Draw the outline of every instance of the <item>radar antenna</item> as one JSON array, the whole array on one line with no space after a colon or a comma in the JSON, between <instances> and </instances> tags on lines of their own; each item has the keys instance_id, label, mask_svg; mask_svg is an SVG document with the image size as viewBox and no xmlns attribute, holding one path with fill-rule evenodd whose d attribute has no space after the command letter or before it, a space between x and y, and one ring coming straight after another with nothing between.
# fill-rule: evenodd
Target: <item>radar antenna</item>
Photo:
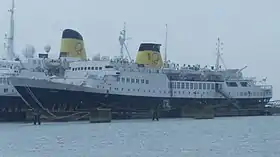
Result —
<instances>
[{"instance_id":1,"label":"radar antenna","mask_svg":"<svg viewBox=\"0 0 280 157\"><path fill-rule=\"evenodd\" d=\"M126 35L126 23L124 23L124 26L122 31L120 31L119 42L121 47L120 50L120 56L123 61L124 57L123 48L125 48L130 61L132 60L126 44L125 41L130 39L132 38L127 38Z\"/></svg>"},{"instance_id":2,"label":"radar antenna","mask_svg":"<svg viewBox=\"0 0 280 157\"><path fill-rule=\"evenodd\" d=\"M4 47L7 53L8 57L8 59L12 60L15 56L14 51L14 16L15 6L15 2L16 1L12 0L12 7L8 10L10 13L10 26L9 35L5 34L5 40L7 41L7 45L5 42Z\"/></svg>"},{"instance_id":3,"label":"radar antenna","mask_svg":"<svg viewBox=\"0 0 280 157\"><path fill-rule=\"evenodd\" d=\"M217 56L216 60L215 71L219 71L220 69L220 61L221 59L223 66L224 64L225 69L227 69L223 59L221 56L222 56L221 50L222 52L223 48L222 46L225 44L219 40L221 39L219 37L218 40L216 44L217 48L216 47L217 51Z\"/></svg>"}]
</instances>

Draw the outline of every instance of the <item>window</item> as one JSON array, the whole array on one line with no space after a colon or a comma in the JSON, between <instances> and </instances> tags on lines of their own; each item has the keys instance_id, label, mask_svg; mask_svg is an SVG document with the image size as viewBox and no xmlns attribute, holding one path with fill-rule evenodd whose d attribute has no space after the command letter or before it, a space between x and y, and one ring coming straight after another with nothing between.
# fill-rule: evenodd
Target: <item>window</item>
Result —
<instances>
[{"instance_id":1,"label":"window","mask_svg":"<svg viewBox=\"0 0 280 157\"><path fill-rule=\"evenodd\" d=\"M139 83L139 79L136 79L136 83Z\"/></svg>"},{"instance_id":2,"label":"window","mask_svg":"<svg viewBox=\"0 0 280 157\"><path fill-rule=\"evenodd\" d=\"M81 67L81 70L83 70L83 67Z\"/></svg>"},{"instance_id":3,"label":"window","mask_svg":"<svg viewBox=\"0 0 280 157\"><path fill-rule=\"evenodd\" d=\"M189 84L190 83L186 82L186 89L189 89Z\"/></svg>"},{"instance_id":4,"label":"window","mask_svg":"<svg viewBox=\"0 0 280 157\"><path fill-rule=\"evenodd\" d=\"M193 83L190 83L190 89L193 89Z\"/></svg>"},{"instance_id":5,"label":"window","mask_svg":"<svg viewBox=\"0 0 280 157\"><path fill-rule=\"evenodd\" d=\"M248 82L240 82L241 86L243 87L247 87L248 86Z\"/></svg>"},{"instance_id":6,"label":"window","mask_svg":"<svg viewBox=\"0 0 280 157\"><path fill-rule=\"evenodd\" d=\"M175 83L176 82L171 82L171 88L176 88Z\"/></svg>"},{"instance_id":7,"label":"window","mask_svg":"<svg viewBox=\"0 0 280 157\"><path fill-rule=\"evenodd\" d=\"M102 67L99 67L99 70L102 70Z\"/></svg>"},{"instance_id":8,"label":"window","mask_svg":"<svg viewBox=\"0 0 280 157\"><path fill-rule=\"evenodd\" d=\"M132 78L131 81L131 83L135 83L135 79Z\"/></svg>"},{"instance_id":9,"label":"window","mask_svg":"<svg viewBox=\"0 0 280 157\"><path fill-rule=\"evenodd\" d=\"M237 83L235 82L226 82L227 86L232 87L238 87Z\"/></svg>"},{"instance_id":10,"label":"window","mask_svg":"<svg viewBox=\"0 0 280 157\"><path fill-rule=\"evenodd\" d=\"M141 79L141 83L144 83L144 79Z\"/></svg>"},{"instance_id":11,"label":"window","mask_svg":"<svg viewBox=\"0 0 280 157\"><path fill-rule=\"evenodd\" d=\"M194 83L194 89L198 89L198 84L196 83Z\"/></svg>"},{"instance_id":12,"label":"window","mask_svg":"<svg viewBox=\"0 0 280 157\"><path fill-rule=\"evenodd\" d=\"M211 84L210 83L207 83L207 88L209 91Z\"/></svg>"},{"instance_id":13,"label":"window","mask_svg":"<svg viewBox=\"0 0 280 157\"><path fill-rule=\"evenodd\" d=\"M199 83L199 89L202 89L202 83Z\"/></svg>"},{"instance_id":14,"label":"window","mask_svg":"<svg viewBox=\"0 0 280 157\"><path fill-rule=\"evenodd\" d=\"M84 67L84 70L87 70L87 67Z\"/></svg>"},{"instance_id":15,"label":"window","mask_svg":"<svg viewBox=\"0 0 280 157\"><path fill-rule=\"evenodd\" d=\"M98 67L95 67L95 70L98 70Z\"/></svg>"},{"instance_id":16,"label":"window","mask_svg":"<svg viewBox=\"0 0 280 157\"><path fill-rule=\"evenodd\" d=\"M92 67L88 67L88 70L92 69L90 68Z\"/></svg>"},{"instance_id":17,"label":"window","mask_svg":"<svg viewBox=\"0 0 280 157\"><path fill-rule=\"evenodd\" d=\"M117 77L117 82L119 82L120 81L120 77Z\"/></svg>"},{"instance_id":18,"label":"window","mask_svg":"<svg viewBox=\"0 0 280 157\"><path fill-rule=\"evenodd\" d=\"M146 80L146 84L149 84L149 80Z\"/></svg>"},{"instance_id":19,"label":"window","mask_svg":"<svg viewBox=\"0 0 280 157\"><path fill-rule=\"evenodd\" d=\"M122 78L122 82L125 83L125 78Z\"/></svg>"},{"instance_id":20,"label":"window","mask_svg":"<svg viewBox=\"0 0 280 157\"><path fill-rule=\"evenodd\" d=\"M184 89L185 87L185 83L183 81L181 84L181 88Z\"/></svg>"},{"instance_id":21,"label":"window","mask_svg":"<svg viewBox=\"0 0 280 157\"><path fill-rule=\"evenodd\" d=\"M211 85L211 89L215 89L215 87L213 83Z\"/></svg>"},{"instance_id":22,"label":"window","mask_svg":"<svg viewBox=\"0 0 280 157\"><path fill-rule=\"evenodd\" d=\"M205 91L206 87L206 83L203 83L203 88Z\"/></svg>"},{"instance_id":23,"label":"window","mask_svg":"<svg viewBox=\"0 0 280 157\"><path fill-rule=\"evenodd\" d=\"M94 70L94 67L91 67L91 70Z\"/></svg>"},{"instance_id":24,"label":"window","mask_svg":"<svg viewBox=\"0 0 280 157\"><path fill-rule=\"evenodd\" d=\"M177 82L177 87L176 85L177 89L180 89L180 82Z\"/></svg>"},{"instance_id":25,"label":"window","mask_svg":"<svg viewBox=\"0 0 280 157\"><path fill-rule=\"evenodd\" d=\"M129 83L130 83L130 78L126 78L126 82Z\"/></svg>"},{"instance_id":26,"label":"window","mask_svg":"<svg viewBox=\"0 0 280 157\"><path fill-rule=\"evenodd\" d=\"M4 93L7 93L8 91L8 89L6 88L4 88Z\"/></svg>"}]
</instances>

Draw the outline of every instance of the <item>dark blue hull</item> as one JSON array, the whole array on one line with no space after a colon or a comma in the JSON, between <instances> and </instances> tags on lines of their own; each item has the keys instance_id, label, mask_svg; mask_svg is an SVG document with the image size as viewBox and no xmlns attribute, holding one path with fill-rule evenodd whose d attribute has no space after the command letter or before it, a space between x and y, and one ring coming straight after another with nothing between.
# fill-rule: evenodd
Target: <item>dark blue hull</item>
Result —
<instances>
[{"instance_id":1,"label":"dark blue hull","mask_svg":"<svg viewBox=\"0 0 280 157\"><path fill-rule=\"evenodd\" d=\"M43 88L29 87L30 92L26 87L20 86L14 86L17 90L22 96L28 104L34 108L40 108L42 106L50 111L65 110L86 110L93 109L99 107L107 107L111 108L113 112L140 112L149 111L154 108L159 104L162 104L165 99L158 97L152 97L130 96L108 94L94 93L90 92L76 91L53 89ZM236 109L232 104L224 105L228 101L225 99L201 99L179 98L169 98L169 105L175 110L179 110L184 106L189 106L193 107L202 106L205 104L219 106L219 104L224 104L214 110L217 116L232 116L236 113ZM240 110L250 110L250 112L246 112L244 111L242 115L260 115L264 114L264 107L267 103L262 99L238 99L239 103Z\"/></svg>"},{"instance_id":2,"label":"dark blue hull","mask_svg":"<svg viewBox=\"0 0 280 157\"><path fill-rule=\"evenodd\" d=\"M24 102L21 98L22 97L14 96L0 96L0 121L21 121L25 119L25 114L24 112L27 108L26 104Z\"/></svg>"}]
</instances>

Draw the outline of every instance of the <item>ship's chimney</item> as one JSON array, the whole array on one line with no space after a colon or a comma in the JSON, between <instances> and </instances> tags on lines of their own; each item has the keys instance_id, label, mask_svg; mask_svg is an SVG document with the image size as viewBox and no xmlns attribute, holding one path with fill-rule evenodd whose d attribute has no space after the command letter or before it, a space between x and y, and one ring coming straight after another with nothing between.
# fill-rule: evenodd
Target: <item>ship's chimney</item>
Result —
<instances>
[{"instance_id":1,"label":"ship's chimney","mask_svg":"<svg viewBox=\"0 0 280 157\"><path fill-rule=\"evenodd\" d=\"M141 43L139 47L139 49L136 58L136 63L142 65L146 66L153 67L161 68L163 65L163 61L160 52L160 48L161 44L151 43Z\"/></svg>"}]
</instances>

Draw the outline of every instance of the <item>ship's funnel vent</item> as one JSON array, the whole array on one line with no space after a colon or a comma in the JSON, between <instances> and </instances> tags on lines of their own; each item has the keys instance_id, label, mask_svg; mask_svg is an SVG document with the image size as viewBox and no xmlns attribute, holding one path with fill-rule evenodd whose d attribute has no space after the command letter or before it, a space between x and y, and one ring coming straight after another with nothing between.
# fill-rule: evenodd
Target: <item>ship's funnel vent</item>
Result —
<instances>
[{"instance_id":1,"label":"ship's funnel vent","mask_svg":"<svg viewBox=\"0 0 280 157\"><path fill-rule=\"evenodd\" d=\"M159 68L163 66L163 61L160 52L160 48L161 44L149 43L141 43L136 57L136 63L142 65L153 67L157 67Z\"/></svg>"},{"instance_id":2,"label":"ship's funnel vent","mask_svg":"<svg viewBox=\"0 0 280 157\"><path fill-rule=\"evenodd\" d=\"M82 60L86 60L87 57L86 54L84 46L84 43L82 35L78 32L74 30L70 29L65 29L62 34L61 46L60 53L60 57L66 57L77 58Z\"/></svg>"}]
</instances>

